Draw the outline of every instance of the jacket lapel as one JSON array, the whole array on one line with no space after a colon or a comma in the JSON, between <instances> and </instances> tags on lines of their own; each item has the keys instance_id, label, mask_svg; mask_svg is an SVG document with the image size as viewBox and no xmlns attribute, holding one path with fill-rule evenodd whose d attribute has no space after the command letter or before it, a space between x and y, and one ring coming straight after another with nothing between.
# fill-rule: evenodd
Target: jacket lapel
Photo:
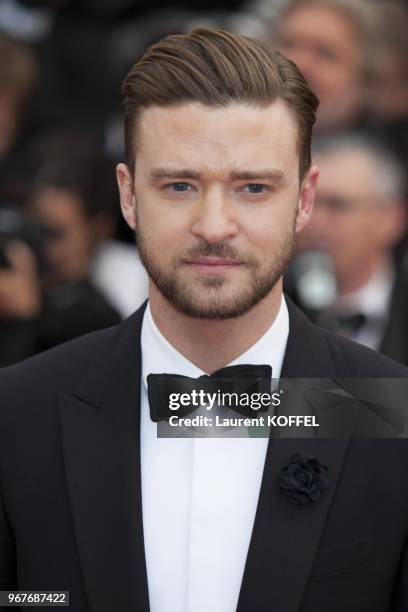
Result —
<instances>
[{"instance_id":1,"label":"jacket lapel","mask_svg":"<svg viewBox=\"0 0 408 612\"><path fill-rule=\"evenodd\" d=\"M268 447L259 500L238 603L237 612L266 612L276 608L280 612L297 612L311 571L325 521L336 487L349 441L347 436L340 439L271 437ZM290 331L281 378L333 378L337 376L327 341L293 305L289 303ZM316 502L303 506L293 506L280 491L278 480L279 469L288 463L293 452L318 457L329 470L330 486ZM346 410L342 430L346 434L352 430L353 422ZM292 414L291 406L286 405L287 414Z\"/></svg>"},{"instance_id":2,"label":"jacket lapel","mask_svg":"<svg viewBox=\"0 0 408 612\"><path fill-rule=\"evenodd\" d=\"M78 545L81 567L91 612L111 612L116 609L125 612L145 611L149 609L143 537L140 462L140 397L141 361L140 336L144 307L143 307L114 331L105 348L85 375L73 396L63 395L60 399L60 412L64 459L74 526Z\"/></svg>"}]
</instances>

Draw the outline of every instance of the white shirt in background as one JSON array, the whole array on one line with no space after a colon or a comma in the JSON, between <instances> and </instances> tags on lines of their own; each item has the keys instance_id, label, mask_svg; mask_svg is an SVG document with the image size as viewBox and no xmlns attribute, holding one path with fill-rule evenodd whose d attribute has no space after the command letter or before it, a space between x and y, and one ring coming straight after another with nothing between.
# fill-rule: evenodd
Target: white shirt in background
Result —
<instances>
[{"instance_id":1,"label":"white shirt in background","mask_svg":"<svg viewBox=\"0 0 408 612\"><path fill-rule=\"evenodd\" d=\"M148 276L139 258L136 246L129 245L113 240L109 240L99 247L91 265L90 277L94 284L124 319L139 307L148 298Z\"/></svg>"}]
</instances>

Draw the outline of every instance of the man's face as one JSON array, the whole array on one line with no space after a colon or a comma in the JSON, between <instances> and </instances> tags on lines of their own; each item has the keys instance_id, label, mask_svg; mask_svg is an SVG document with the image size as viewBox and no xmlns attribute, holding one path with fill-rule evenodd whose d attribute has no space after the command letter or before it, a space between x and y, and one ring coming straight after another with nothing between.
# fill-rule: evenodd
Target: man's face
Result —
<instances>
[{"instance_id":1,"label":"man's face","mask_svg":"<svg viewBox=\"0 0 408 612\"><path fill-rule=\"evenodd\" d=\"M87 275L90 263L91 251L91 225L84 213L81 203L76 196L62 189L50 187L44 189L37 193L32 203L31 210L34 216L43 223L53 232L53 236L46 243L46 255L50 268L48 281L52 284L63 282L80 280Z\"/></svg>"},{"instance_id":2,"label":"man's face","mask_svg":"<svg viewBox=\"0 0 408 612\"><path fill-rule=\"evenodd\" d=\"M241 104L232 104L224 108L212 108L196 103L164 108L152 107L144 111L139 122L134 181L124 165L117 167L123 213L130 226L135 229L140 256L153 282L150 291L158 291L178 310L189 316L210 319L226 319L244 314L269 294L284 271L292 252L295 232L307 222L312 204L312 193L315 179L308 176L300 188L298 175L297 128L289 110L279 101L265 108Z\"/></svg>"},{"instance_id":3,"label":"man's face","mask_svg":"<svg viewBox=\"0 0 408 612\"><path fill-rule=\"evenodd\" d=\"M317 117L317 126L323 130L345 126L352 122L360 110L362 92L361 83L361 48L353 24L342 14L332 8L313 4L309 6L298 6L284 16L278 30L279 47L283 54L295 62L318 97L320 102Z\"/></svg>"},{"instance_id":4,"label":"man's face","mask_svg":"<svg viewBox=\"0 0 408 612\"><path fill-rule=\"evenodd\" d=\"M315 158L320 170L319 187L316 194L314 211L310 223L298 240L299 250L316 249L324 249L332 256L336 275L340 281L346 282L350 276L355 276L360 268L365 271L378 261L378 257L390 250L399 237L405 223L401 208L397 203L388 201L381 195L376 169L368 153L352 148L319 155Z\"/></svg>"}]
</instances>

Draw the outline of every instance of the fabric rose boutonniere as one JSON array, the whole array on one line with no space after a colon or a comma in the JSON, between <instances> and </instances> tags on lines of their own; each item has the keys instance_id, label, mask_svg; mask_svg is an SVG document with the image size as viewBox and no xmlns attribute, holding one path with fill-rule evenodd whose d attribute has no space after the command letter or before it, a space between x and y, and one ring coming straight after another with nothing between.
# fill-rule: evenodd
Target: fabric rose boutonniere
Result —
<instances>
[{"instance_id":1,"label":"fabric rose boutonniere","mask_svg":"<svg viewBox=\"0 0 408 612\"><path fill-rule=\"evenodd\" d=\"M305 505L318 500L323 490L327 489L330 483L328 477L328 468L320 463L318 458L311 456L303 456L298 453L296 453L291 456L289 464L282 467L279 473L279 482L281 491L291 503L298 505Z\"/></svg>"}]
</instances>

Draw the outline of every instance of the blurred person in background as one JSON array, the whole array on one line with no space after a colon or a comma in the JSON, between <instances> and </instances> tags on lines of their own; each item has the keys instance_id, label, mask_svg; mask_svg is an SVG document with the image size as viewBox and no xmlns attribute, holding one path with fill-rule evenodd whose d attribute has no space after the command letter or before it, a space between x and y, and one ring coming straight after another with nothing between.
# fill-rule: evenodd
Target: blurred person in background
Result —
<instances>
[{"instance_id":1,"label":"blurred person in background","mask_svg":"<svg viewBox=\"0 0 408 612\"><path fill-rule=\"evenodd\" d=\"M378 122L392 121L407 117L408 113L408 11L405 5L392 1L380 2L378 6L378 25L376 33L376 45L374 50L373 83L372 97L370 97L370 111Z\"/></svg>"},{"instance_id":2,"label":"blurred person in background","mask_svg":"<svg viewBox=\"0 0 408 612\"><path fill-rule=\"evenodd\" d=\"M0 34L0 160L4 157L16 144L23 121L22 116L33 89L37 71L34 57L29 48L11 40Z\"/></svg>"},{"instance_id":3,"label":"blurred person in background","mask_svg":"<svg viewBox=\"0 0 408 612\"><path fill-rule=\"evenodd\" d=\"M46 164L37 178L28 207L28 216L20 224L33 228L41 227L43 231L36 252L30 243L18 236L3 243L3 265L0 271L0 365L4 366L91 331L114 325L120 321L120 315L90 280L90 269L96 246L97 226L107 224L108 215L104 215L112 198L114 206L116 193L113 175L108 172L110 165L104 157L85 155L80 151L73 157L69 150L66 155L52 159ZM93 183L98 168L98 181Z\"/></svg>"},{"instance_id":4,"label":"blurred person in background","mask_svg":"<svg viewBox=\"0 0 408 612\"><path fill-rule=\"evenodd\" d=\"M22 162L28 142L30 141L32 128L28 119L28 110L31 103L35 85L38 75L38 65L34 54L29 47L24 45L5 36L0 33L0 201L5 199L20 200L22 187L26 177L17 178L17 169L22 167Z\"/></svg>"},{"instance_id":5,"label":"blurred person in background","mask_svg":"<svg viewBox=\"0 0 408 612\"><path fill-rule=\"evenodd\" d=\"M381 136L406 167L408 160L408 9L406 5L392 1L378 3L378 16L376 34L376 44L374 49L372 82L370 87L369 106L371 120Z\"/></svg>"},{"instance_id":6,"label":"blurred person in background","mask_svg":"<svg viewBox=\"0 0 408 612\"><path fill-rule=\"evenodd\" d=\"M283 9L276 23L276 27L274 44L278 46L284 55L295 62L318 97L320 103L317 115L316 132L330 132L353 128L365 122L367 107L366 92L370 69L370 58L373 39L376 13L372 4L366 0L292 0Z\"/></svg>"},{"instance_id":7,"label":"blurred person in background","mask_svg":"<svg viewBox=\"0 0 408 612\"><path fill-rule=\"evenodd\" d=\"M147 275L133 246L114 239L117 231L118 222L124 224L118 213L118 196L115 175L115 165L95 143L75 135L62 134L49 140L48 151L46 145L44 156L49 158L34 187L34 194L31 207L46 225L57 230L57 239L49 241L48 255L54 277L53 283L63 280L77 280L86 276L123 317L129 315L146 299L148 291Z\"/></svg>"},{"instance_id":8,"label":"blurred person in background","mask_svg":"<svg viewBox=\"0 0 408 612\"><path fill-rule=\"evenodd\" d=\"M403 201L404 181L402 170L396 159L376 142L366 136L353 134L325 140L316 146L314 159L321 171L312 219L297 243L297 256L288 279L294 279L296 300L318 323L369 347L378 350L403 363L408 365L408 270L405 261L396 263L392 252L406 231L407 219L406 209Z\"/></svg>"}]
</instances>

